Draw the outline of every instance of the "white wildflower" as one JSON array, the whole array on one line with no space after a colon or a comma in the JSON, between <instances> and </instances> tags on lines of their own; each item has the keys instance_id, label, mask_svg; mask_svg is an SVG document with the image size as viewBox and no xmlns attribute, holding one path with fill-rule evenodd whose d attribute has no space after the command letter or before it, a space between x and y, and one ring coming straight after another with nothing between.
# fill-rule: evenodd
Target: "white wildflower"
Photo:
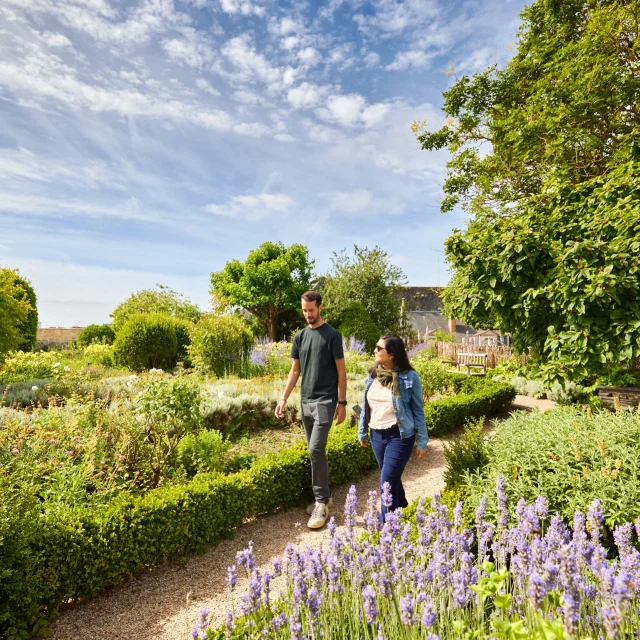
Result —
<instances>
[{"instance_id":1,"label":"white wildflower","mask_svg":"<svg viewBox=\"0 0 640 640\"><path fill-rule=\"evenodd\" d=\"M225 397L225 393L223 391L219 391L218 393L218 397L221 398Z\"/></svg>"},{"instance_id":2,"label":"white wildflower","mask_svg":"<svg viewBox=\"0 0 640 640\"><path fill-rule=\"evenodd\" d=\"M39 387L37 385L33 385L35 386L32 386L31 390L34 391L38 390Z\"/></svg>"}]
</instances>

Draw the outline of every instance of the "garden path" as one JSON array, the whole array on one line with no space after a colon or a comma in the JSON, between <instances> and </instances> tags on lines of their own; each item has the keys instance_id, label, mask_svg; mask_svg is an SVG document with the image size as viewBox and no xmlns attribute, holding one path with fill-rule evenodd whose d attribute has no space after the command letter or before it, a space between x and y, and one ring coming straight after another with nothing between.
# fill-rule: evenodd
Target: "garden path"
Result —
<instances>
[{"instance_id":1,"label":"garden path","mask_svg":"<svg viewBox=\"0 0 640 640\"><path fill-rule=\"evenodd\" d=\"M263 568L268 568L272 557L282 554L289 541L304 546L328 541L327 527L319 531L310 531L306 526L307 516L301 508L292 508L256 518L240 527L235 538L211 545L202 556L189 556L184 564L166 563L141 574L87 602L71 607L62 613L53 625L54 639L62 640L186 640L202 606L207 608L215 625L221 624L232 603L224 581L228 566L234 563L236 552L245 548L253 540L257 563ZM430 495L443 489L445 462L443 446L447 439L432 438L425 457L419 463L412 459L405 471L403 478L408 499ZM366 476L357 483L360 521L365 509L368 491L378 489L379 475L377 471ZM544 411L556 405L550 401L518 396L508 411L521 409L528 410L536 408ZM340 524L348 486L336 487L333 512ZM246 581L240 572L235 597L244 592ZM272 592L278 594L277 583Z\"/></svg>"}]
</instances>

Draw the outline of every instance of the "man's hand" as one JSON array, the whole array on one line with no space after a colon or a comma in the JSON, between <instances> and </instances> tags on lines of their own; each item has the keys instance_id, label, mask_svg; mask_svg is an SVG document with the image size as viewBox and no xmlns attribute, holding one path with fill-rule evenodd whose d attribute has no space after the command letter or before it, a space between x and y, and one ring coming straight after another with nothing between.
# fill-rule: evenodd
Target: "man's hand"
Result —
<instances>
[{"instance_id":1,"label":"man's hand","mask_svg":"<svg viewBox=\"0 0 640 640\"><path fill-rule=\"evenodd\" d=\"M364 440L359 442L362 447L367 447L369 443L368 444L368 440Z\"/></svg>"},{"instance_id":2,"label":"man's hand","mask_svg":"<svg viewBox=\"0 0 640 640\"><path fill-rule=\"evenodd\" d=\"M341 424L346 418L346 407L343 405L338 405L336 411L336 422L337 424Z\"/></svg>"},{"instance_id":3,"label":"man's hand","mask_svg":"<svg viewBox=\"0 0 640 640\"><path fill-rule=\"evenodd\" d=\"M417 460L421 460L424 456L426 452L426 449L416 449L416 453L415 458Z\"/></svg>"},{"instance_id":4,"label":"man's hand","mask_svg":"<svg viewBox=\"0 0 640 640\"><path fill-rule=\"evenodd\" d=\"M287 400L283 399L278 402L278 403L275 409L275 415L277 419L282 419L284 416L284 410Z\"/></svg>"}]
</instances>

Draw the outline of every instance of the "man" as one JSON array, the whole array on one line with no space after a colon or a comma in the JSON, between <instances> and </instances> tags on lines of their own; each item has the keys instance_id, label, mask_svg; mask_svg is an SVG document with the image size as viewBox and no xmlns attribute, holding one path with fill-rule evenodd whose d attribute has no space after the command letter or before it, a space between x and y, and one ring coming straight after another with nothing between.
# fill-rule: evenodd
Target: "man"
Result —
<instances>
[{"instance_id":1,"label":"man","mask_svg":"<svg viewBox=\"0 0 640 640\"><path fill-rule=\"evenodd\" d=\"M329 431L335 415L338 424L344 421L346 416L346 373L342 337L339 332L321 318L322 298L318 292L308 291L302 295L301 302L303 313L308 326L296 334L291 351L292 365L283 395L274 412L278 420L283 417L286 403L299 378L302 373L301 398L302 419L307 440L312 472L312 483L315 502L306 509L310 517L308 527L312 529L321 528L326 522L332 502L332 493L328 475L326 448Z\"/></svg>"}]
</instances>

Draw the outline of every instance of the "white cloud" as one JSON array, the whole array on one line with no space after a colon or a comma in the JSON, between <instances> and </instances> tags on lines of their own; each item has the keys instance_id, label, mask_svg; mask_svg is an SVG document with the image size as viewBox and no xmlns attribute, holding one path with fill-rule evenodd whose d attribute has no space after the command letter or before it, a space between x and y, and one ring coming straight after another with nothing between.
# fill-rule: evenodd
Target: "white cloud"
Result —
<instances>
[{"instance_id":1,"label":"white cloud","mask_svg":"<svg viewBox=\"0 0 640 640\"><path fill-rule=\"evenodd\" d=\"M265 15L265 8L255 3L250 2L247 0L220 0L220 4L223 11L229 14L237 14L245 16L249 16L253 15L259 17Z\"/></svg>"},{"instance_id":2,"label":"white cloud","mask_svg":"<svg viewBox=\"0 0 640 640\"><path fill-rule=\"evenodd\" d=\"M275 141L276 140L282 142L295 142L296 138L293 136L289 134L283 133L279 133L274 136Z\"/></svg>"},{"instance_id":3,"label":"white cloud","mask_svg":"<svg viewBox=\"0 0 640 640\"><path fill-rule=\"evenodd\" d=\"M47 45L51 47L71 47L73 46L70 40L65 36L61 34L57 33L44 33L43 37Z\"/></svg>"},{"instance_id":4,"label":"white cloud","mask_svg":"<svg viewBox=\"0 0 640 640\"><path fill-rule=\"evenodd\" d=\"M312 108L318 104L326 92L323 88L311 83L303 82L302 84L288 91L287 96L288 101L295 109L306 108Z\"/></svg>"},{"instance_id":5,"label":"white cloud","mask_svg":"<svg viewBox=\"0 0 640 640\"><path fill-rule=\"evenodd\" d=\"M253 137L261 137L267 135L271 133L271 129L265 125L260 123L241 123L233 126L233 130L237 133Z\"/></svg>"},{"instance_id":6,"label":"white cloud","mask_svg":"<svg viewBox=\"0 0 640 640\"><path fill-rule=\"evenodd\" d=\"M300 42L298 36L289 36L285 38L279 43L281 48L287 51L291 51L298 46Z\"/></svg>"},{"instance_id":7,"label":"white cloud","mask_svg":"<svg viewBox=\"0 0 640 640\"><path fill-rule=\"evenodd\" d=\"M380 63L380 57L378 53L374 52L370 52L364 57L364 61L367 67L377 67Z\"/></svg>"},{"instance_id":8,"label":"white cloud","mask_svg":"<svg viewBox=\"0 0 640 640\"><path fill-rule=\"evenodd\" d=\"M201 68L206 62L210 62L213 58L213 51L203 42L199 41L193 34L192 37L186 38L165 40L162 44L163 48L170 59L187 64L188 66L196 68Z\"/></svg>"},{"instance_id":9,"label":"white cloud","mask_svg":"<svg viewBox=\"0 0 640 640\"><path fill-rule=\"evenodd\" d=\"M201 90L211 95L220 96L220 92L213 88L208 81L203 78L197 78L196 81L196 86Z\"/></svg>"},{"instance_id":10,"label":"white cloud","mask_svg":"<svg viewBox=\"0 0 640 640\"><path fill-rule=\"evenodd\" d=\"M248 35L231 38L222 48L222 53L235 69L235 79L246 81L259 80L265 83L276 83L282 79L282 72L278 69L272 66L270 62L252 46Z\"/></svg>"},{"instance_id":11,"label":"white cloud","mask_svg":"<svg viewBox=\"0 0 640 640\"><path fill-rule=\"evenodd\" d=\"M443 9L436 0L406 0L402 3L395 0L374 0L372 3L375 9L374 14L358 14L354 18L363 31L372 30L379 32L384 36L395 36L407 31L413 31L438 18Z\"/></svg>"},{"instance_id":12,"label":"white cloud","mask_svg":"<svg viewBox=\"0 0 640 640\"><path fill-rule=\"evenodd\" d=\"M384 103L376 103L372 105L368 105L366 99L359 94L340 94L329 96L326 103L326 107L320 108L316 110L316 114L323 119L336 122L343 125L350 125L363 124L366 126L373 126L380 122L389 111L391 105Z\"/></svg>"},{"instance_id":13,"label":"white cloud","mask_svg":"<svg viewBox=\"0 0 640 640\"><path fill-rule=\"evenodd\" d=\"M263 102L261 97L255 93L247 90L236 90L232 95L233 99L244 104L257 105Z\"/></svg>"},{"instance_id":14,"label":"white cloud","mask_svg":"<svg viewBox=\"0 0 640 640\"><path fill-rule=\"evenodd\" d=\"M421 50L410 50L398 53L394 58L393 62L386 66L386 69L395 71L404 70L411 68L420 69L424 69L428 67L437 54L436 52L428 52Z\"/></svg>"},{"instance_id":15,"label":"white cloud","mask_svg":"<svg viewBox=\"0 0 640 640\"><path fill-rule=\"evenodd\" d=\"M377 214L381 213L396 214L400 214L404 212L405 208L405 203L400 200L373 196L375 195L365 188L360 188L353 191L347 192L332 192L319 194L329 200L331 208L338 213L369 214Z\"/></svg>"},{"instance_id":16,"label":"white cloud","mask_svg":"<svg viewBox=\"0 0 640 640\"><path fill-rule=\"evenodd\" d=\"M297 57L301 63L307 66L312 67L317 66L322 61L322 57L316 49L312 47L307 47L297 52Z\"/></svg>"},{"instance_id":17,"label":"white cloud","mask_svg":"<svg viewBox=\"0 0 640 640\"><path fill-rule=\"evenodd\" d=\"M233 196L227 205L214 204L210 204L204 207L205 211L212 214L226 217L239 218L244 218L252 220L260 220L274 214L284 214L289 212L296 204L295 200L288 195L283 193L261 193L263 194L251 195Z\"/></svg>"}]
</instances>

